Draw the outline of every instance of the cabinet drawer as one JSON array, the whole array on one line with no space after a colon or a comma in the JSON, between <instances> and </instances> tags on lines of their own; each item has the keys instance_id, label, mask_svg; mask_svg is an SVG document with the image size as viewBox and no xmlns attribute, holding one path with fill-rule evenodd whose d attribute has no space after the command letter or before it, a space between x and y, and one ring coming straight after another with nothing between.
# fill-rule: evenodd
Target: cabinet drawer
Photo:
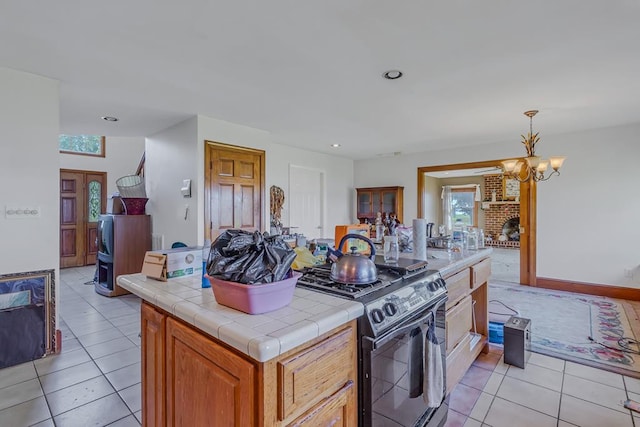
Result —
<instances>
[{"instance_id":1,"label":"cabinet drawer","mask_svg":"<svg viewBox=\"0 0 640 427\"><path fill-rule=\"evenodd\" d=\"M472 325L472 297L469 295L464 298L455 306L446 312L446 349L448 355L458 343L465 338L471 329Z\"/></svg>"},{"instance_id":2,"label":"cabinet drawer","mask_svg":"<svg viewBox=\"0 0 640 427\"><path fill-rule=\"evenodd\" d=\"M471 288L475 288L484 283L487 282L491 274L491 259L487 258L471 267L472 276L471 281Z\"/></svg>"},{"instance_id":3,"label":"cabinet drawer","mask_svg":"<svg viewBox=\"0 0 640 427\"><path fill-rule=\"evenodd\" d=\"M343 387L350 380L354 380L356 376L355 369L355 332L353 326L342 331L313 346L303 350L288 358L278 362L278 416L280 420L284 420L293 414L307 409L314 405L324 397L329 396Z\"/></svg>"},{"instance_id":4,"label":"cabinet drawer","mask_svg":"<svg viewBox=\"0 0 640 427\"><path fill-rule=\"evenodd\" d=\"M472 355L469 347L471 339L471 335L467 334L461 342L453 350L446 358L446 373L447 393L449 393L452 389L462 378L471 364L472 362Z\"/></svg>"},{"instance_id":5,"label":"cabinet drawer","mask_svg":"<svg viewBox=\"0 0 640 427\"><path fill-rule=\"evenodd\" d=\"M452 307L469 292L470 282L470 269L467 268L453 275L446 279L446 285L448 293L448 299L446 303L446 308L447 310Z\"/></svg>"}]
</instances>

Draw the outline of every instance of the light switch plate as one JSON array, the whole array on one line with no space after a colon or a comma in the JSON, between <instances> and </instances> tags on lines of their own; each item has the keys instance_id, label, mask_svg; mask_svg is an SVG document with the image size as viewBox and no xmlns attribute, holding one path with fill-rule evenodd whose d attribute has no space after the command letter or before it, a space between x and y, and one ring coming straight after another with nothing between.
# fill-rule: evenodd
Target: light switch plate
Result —
<instances>
[{"instance_id":1,"label":"light switch plate","mask_svg":"<svg viewBox=\"0 0 640 427\"><path fill-rule=\"evenodd\" d=\"M41 215L41 211L40 207L30 206L31 207L19 206L5 206L5 219L16 219L39 218Z\"/></svg>"}]
</instances>

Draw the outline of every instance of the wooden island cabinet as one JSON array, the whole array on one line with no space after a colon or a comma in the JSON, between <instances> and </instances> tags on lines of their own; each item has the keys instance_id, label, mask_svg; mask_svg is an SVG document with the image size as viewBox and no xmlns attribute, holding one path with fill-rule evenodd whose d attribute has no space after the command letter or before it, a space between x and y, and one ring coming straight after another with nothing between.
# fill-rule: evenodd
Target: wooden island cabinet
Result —
<instances>
[{"instance_id":1,"label":"wooden island cabinet","mask_svg":"<svg viewBox=\"0 0 640 427\"><path fill-rule=\"evenodd\" d=\"M353 320L285 353L265 362L258 362L179 319L144 301L141 309L142 325L142 420L144 426L308 426L326 425L355 427L357 423L357 369L356 324Z\"/></svg>"},{"instance_id":2,"label":"wooden island cabinet","mask_svg":"<svg viewBox=\"0 0 640 427\"><path fill-rule=\"evenodd\" d=\"M446 351L447 355L446 372L447 392L451 391L460 380L477 357L482 352L487 353L489 332L488 317L488 280L491 273L491 259L487 257L468 266L443 274L447 284L448 294L448 300L446 304Z\"/></svg>"}]
</instances>

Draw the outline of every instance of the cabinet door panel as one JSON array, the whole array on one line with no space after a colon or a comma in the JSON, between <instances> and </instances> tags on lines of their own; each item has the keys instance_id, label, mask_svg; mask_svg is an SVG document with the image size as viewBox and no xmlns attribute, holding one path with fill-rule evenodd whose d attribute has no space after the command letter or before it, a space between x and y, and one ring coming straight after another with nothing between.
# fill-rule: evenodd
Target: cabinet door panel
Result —
<instances>
[{"instance_id":1,"label":"cabinet door panel","mask_svg":"<svg viewBox=\"0 0 640 427\"><path fill-rule=\"evenodd\" d=\"M167 340L166 344L167 356L166 372L167 380L167 424L171 426L182 426L187 427L213 425L242 427L255 425L256 417L255 387L257 387L256 378L256 369L253 364L201 334L170 318L167 321Z\"/></svg>"},{"instance_id":2,"label":"cabinet door panel","mask_svg":"<svg viewBox=\"0 0 640 427\"><path fill-rule=\"evenodd\" d=\"M379 191L373 191L372 194L372 209L371 214L376 215L378 211L382 212L382 207L380 193Z\"/></svg>"},{"instance_id":3,"label":"cabinet door panel","mask_svg":"<svg viewBox=\"0 0 640 427\"><path fill-rule=\"evenodd\" d=\"M460 342L446 358L446 373L447 393L450 393L454 386L459 382L473 362L473 358L472 354L469 350L471 339L470 335L466 335L464 339Z\"/></svg>"},{"instance_id":4,"label":"cabinet door panel","mask_svg":"<svg viewBox=\"0 0 640 427\"><path fill-rule=\"evenodd\" d=\"M472 297L469 295L464 298L454 307L447 311L446 316L446 333L447 337L446 342L446 346L447 354L449 354L457 344L469 334L472 326Z\"/></svg>"},{"instance_id":5,"label":"cabinet door panel","mask_svg":"<svg viewBox=\"0 0 640 427\"><path fill-rule=\"evenodd\" d=\"M372 211L372 205L371 192L363 192L358 194L357 199L358 197L358 215L371 215Z\"/></svg>"},{"instance_id":6,"label":"cabinet door panel","mask_svg":"<svg viewBox=\"0 0 640 427\"><path fill-rule=\"evenodd\" d=\"M165 426L164 388L165 372L164 353L166 315L158 312L147 303L143 303L141 309L142 358L141 362L142 368L142 418L145 426L149 427L156 426Z\"/></svg>"},{"instance_id":7,"label":"cabinet door panel","mask_svg":"<svg viewBox=\"0 0 640 427\"><path fill-rule=\"evenodd\" d=\"M316 426L349 427L356 427L356 393L353 381L349 381L346 385L337 392L323 401L306 414L289 425L289 427Z\"/></svg>"},{"instance_id":8,"label":"cabinet door panel","mask_svg":"<svg viewBox=\"0 0 640 427\"><path fill-rule=\"evenodd\" d=\"M382 191L381 202L381 208L382 212L387 213L395 213L397 216L396 207L396 191Z\"/></svg>"}]
</instances>

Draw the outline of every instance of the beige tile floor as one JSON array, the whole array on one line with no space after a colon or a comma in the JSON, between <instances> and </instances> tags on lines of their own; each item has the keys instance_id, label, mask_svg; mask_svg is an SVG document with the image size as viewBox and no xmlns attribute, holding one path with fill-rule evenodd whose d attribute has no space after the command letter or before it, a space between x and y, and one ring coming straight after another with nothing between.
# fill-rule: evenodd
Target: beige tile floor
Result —
<instances>
[{"instance_id":1,"label":"beige tile floor","mask_svg":"<svg viewBox=\"0 0 640 427\"><path fill-rule=\"evenodd\" d=\"M451 393L447 427L461 426L470 427L488 426L497 427L559 427L572 426L595 427L625 427L640 426L640 415L625 408L622 403L627 399L640 401L640 380L571 362L533 353L524 369L504 364L501 346L492 345L489 354L481 354L460 382Z\"/></svg>"},{"instance_id":2,"label":"beige tile floor","mask_svg":"<svg viewBox=\"0 0 640 427\"><path fill-rule=\"evenodd\" d=\"M59 328L64 336L61 354L0 370L0 427L49 426L67 427L110 426L118 427L141 426L140 347L140 304L138 298L131 295L109 298L96 294L92 286L83 284L93 279L94 267L84 267L60 270L60 293L57 297L59 314Z\"/></svg>"},{"instance_id":3,"label":"beige tile floor","mask_svg":"<svg viewBox=\"0 0 640 427\"><path fill-rule=\"evenodd\" d=\"M94 267L63 269L60 276L59 314L63 340L62 354L0 370L0 427L39 426L114 426L140 426L141 416L139 315L139 299L130 295L110 299L96 294L92 286L83 284L93 278ZM451 405L447 426L542 427L592 426L596 427L640 426L640 415L625 409L622 404L627 397L640 402L640 380L533 353L525 369L503 364L501 346L492 346L491 352L480 356L451 395Z\"/></svg>"}]
</instances>

